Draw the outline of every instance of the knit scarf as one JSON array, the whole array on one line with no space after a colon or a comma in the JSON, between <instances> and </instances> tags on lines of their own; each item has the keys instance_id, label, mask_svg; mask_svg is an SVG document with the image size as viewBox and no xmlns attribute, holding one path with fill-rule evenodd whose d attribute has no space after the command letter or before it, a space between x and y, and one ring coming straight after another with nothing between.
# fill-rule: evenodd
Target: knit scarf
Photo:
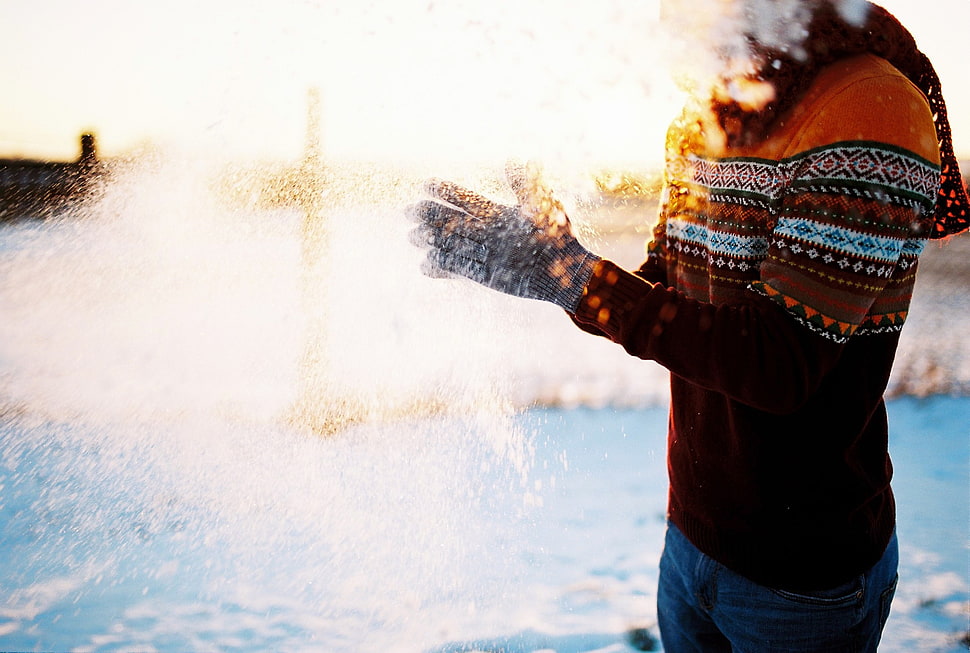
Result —
<instances>
[{"instance_id":1,"label":"knit scarf","mask_svg":"<svg viewBox=\"0 0 970 653\"><path fill-rule=\"evenodd\" d=\"M770 83L774 89L774 99L758 109L751 109L731 100L714 102L713 109L731 145L750 145L766 137L776 120L780 119L799 102L821 69L843 58L868 53L884 58L917 86L926 96L933 114L941 155L941 182L936 205L934 229L930 238L943 238L970 228L970 202L953 149L950 127L939 78L931 62L918 48L913 37L890 12L869 2L864 23L859 25L846 22L830 0L805 0L814 9L807 36L798 52L764 47L749 37L749 45L755 70L747 77L750 81Z\"/></svg>"}]
</instances>

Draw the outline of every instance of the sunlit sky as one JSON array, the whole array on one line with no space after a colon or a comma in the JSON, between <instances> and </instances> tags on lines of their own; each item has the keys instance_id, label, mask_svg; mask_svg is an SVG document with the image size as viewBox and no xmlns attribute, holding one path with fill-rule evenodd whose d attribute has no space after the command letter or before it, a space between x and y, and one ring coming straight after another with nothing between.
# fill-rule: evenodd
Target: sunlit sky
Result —
<instances>
[{"instance_id":1,"label":"sunlit sky","mask_svg":"<svg viewBox=\"0 0 970 653\"><path fill-rule=\"evenodd\" d=\"M442 160L503 160L509 156L574 157L619 164L650 164L660 158L664 128L681 101L668 75L657 19L659 0L582 0L566 4L548 0L288 0L276 2L200 0L155 2L122 0L0 0L0 155L74 159L81 131L95 131L102 154L119 155L149 144L243 157L299 157L305 142L308 88L318 87L322 100L322 144L325 155L337 159ZM958 154L970 158L970 77L965 42L970 13L969 0L883 0L883 4L907 25L935 64L943 82Z\"/></svg>"}]
</instances>

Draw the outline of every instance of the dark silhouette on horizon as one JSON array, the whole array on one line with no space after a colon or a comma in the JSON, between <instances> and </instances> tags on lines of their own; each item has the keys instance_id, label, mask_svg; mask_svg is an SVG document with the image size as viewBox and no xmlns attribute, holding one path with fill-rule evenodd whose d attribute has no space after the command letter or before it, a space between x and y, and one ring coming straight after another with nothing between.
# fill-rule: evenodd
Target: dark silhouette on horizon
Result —
<instances>
[{"instance_id":1,"label":"dark silhouette on horizon","mask_svg":"<svg viewBox=\"0 0 970 653\"><path fill-rule=\"evenodd\" d=\"M80 138L80 155L76 161L62 162L17 158L0 158L0 222L27 219L41 219L49 217L89 198L106 171L105 164L99 159L94 133L83 133Z\"/></svg>"}]
</instances>

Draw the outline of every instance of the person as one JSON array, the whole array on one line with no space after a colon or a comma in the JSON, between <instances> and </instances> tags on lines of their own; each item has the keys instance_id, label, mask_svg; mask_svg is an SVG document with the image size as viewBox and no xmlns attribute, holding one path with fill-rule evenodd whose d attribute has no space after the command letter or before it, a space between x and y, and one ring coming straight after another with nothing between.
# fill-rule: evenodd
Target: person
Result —
<instances>
[{"instance_id":1,"label":"person","mask_svg":"<svg viewBox=\"0 0 970 653\"><path fill-rule=\"evenodd\" d=\"M447 181L432 180L425 186L430 197L411 206L414 242L428 249L424 272L432 276L465 277L501 292L560 305L580 328L615 341L633 356L658 362L670 371L668 532L660 565L658 608L660 634L665 651L875 651L895 592L898 555L884 394L913 291L919 256L928 239L948 237L968 227L968 198L953 152L945 105L936 73L904 27L888 11L866 2L862 22L849 20L835 0L800 0L811 13L804 40L795 48L748 38L750 66L737 68L691 100L668 131L664 188L657 222L642 266L632 273L593 253L578 241L560 204L530 168L510 167L508 178L519 204L507 207Z\"/></svg>"}]
</instances>

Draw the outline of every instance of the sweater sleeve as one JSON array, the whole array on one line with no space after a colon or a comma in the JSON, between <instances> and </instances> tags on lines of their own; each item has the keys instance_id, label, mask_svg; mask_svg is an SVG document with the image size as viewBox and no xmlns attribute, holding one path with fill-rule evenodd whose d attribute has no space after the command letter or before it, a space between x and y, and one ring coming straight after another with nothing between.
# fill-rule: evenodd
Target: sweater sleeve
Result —
<instances>
[{"instance_id":1,"label":"sweater sleeve","mask_svg":"<svg viewBox=\"0 0 970 653\"><path fill-rule=\"evenodd\" d=\"M897 75L879 75L856 81L829 96L793 140L791 149L796 153L783 160L783 174L788 180L786 193L780 199L766 260L762 264L761 277L751 288L775 302L803 326L839 343L858 332L901 327L911 295L916 260L929 233L940 176L939 161L932 118L924 96L907 80Z\"/></svg>"},{"instance_id":2,"label":"sweater sleeve","mask_svg":"<svg viewBox=\"0 0 970 653\"><path fill-rule=\"evenodd\" d=\"M578 324L594 327L637 357L658 362L672 373L706 389L722 393L740 402L768 412L785 413L796 410L813 392L824 375L837 359L842 346L797 326L783 310L769 300L752 293L745 301L719 306L692 299L680 291L647 281L620 268L610 261L603 260L598 263L574 317Z\"/></svg>"},{"instance_id":3,"label":"sweater sleeve","mask_svg":"<svg viewBox=\"0 0 970 653\"><path fill-rule=\"evenodd\" d=\"M637 277L651 284L657 284L666 285L666 223L665 218L666 190L661 198L658 220L652 231L652 237L647 246L647 257L635 273ZM569 315L576 326L590 334L610 337L595 320L580 319L575 315Z\"/></svg>"},{"instance_id":4,"label":"sweater sleeve","mask_svg":"<svg viewBox=\"0 0 970 653\"><path fill-rule=\"evenodd\" d=\"M921 216L931 211L939 169L930 161L894 144L886 132L900 115L886 116L882 123L867 110L865 120L846 121L845 115L860 116L860 102L872 89L852 88L839 92L809 124L816 132L793 142L810 146L781 162L789 190L777 199L775 224L757 278L740 298L720 306L697 300L676 289L634 275L605 260L597 265L574 318L578 323L594 326L635 356L653 360L689 382L769 413L789 413L806 403L838 360L847 340L858 333L879 333L900 328L911 294L916 257L922 247ZM913 132L933 128L931 118L915 117ZM839 140L851 133L853 140Z\"/></svg>"}]
</instances>

